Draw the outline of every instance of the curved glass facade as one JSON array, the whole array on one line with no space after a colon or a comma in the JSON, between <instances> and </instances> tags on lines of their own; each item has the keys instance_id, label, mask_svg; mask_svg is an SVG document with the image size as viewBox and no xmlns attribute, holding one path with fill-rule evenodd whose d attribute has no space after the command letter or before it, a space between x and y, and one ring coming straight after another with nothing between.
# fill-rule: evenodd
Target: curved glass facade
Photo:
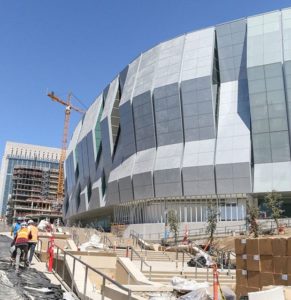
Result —
<instances>
[{"instance_id":1,"label":"curved glass facade","mask_svg":"<svg viewBox=\"0 0 291 300\"><path fill-rule=\"evenodd\" d=\"M245 205L247 194L255 195L275 190L287 193L291 191L290 131L291 103L291 9L285 9L219 25L189 33L159 44L143 53L126 67L103 91L89 109L75 130L68 151L66 163L66 203L64 207L64 218L68 220L88 219L124 223L141 223L164 222L166 211L170 208L177 210L181 222L200 222L207 218L207 204L215 202L219 209L221 220L240 220L245 218Z\"/></svg>"}]
</instances>

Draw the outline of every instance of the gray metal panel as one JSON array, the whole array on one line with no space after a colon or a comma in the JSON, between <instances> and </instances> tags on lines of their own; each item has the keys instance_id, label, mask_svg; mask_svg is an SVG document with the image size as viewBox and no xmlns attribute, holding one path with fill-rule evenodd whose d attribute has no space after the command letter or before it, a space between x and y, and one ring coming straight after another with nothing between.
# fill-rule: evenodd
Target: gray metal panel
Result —
<instances>
[{"instance_id":1,"label":"gray metal panel","mask_svg":"<svg viewBox=\"0 0 291 300\"><path fill-rule=\"evenodd\" d=\"M156 156L156 148L153 148L137 152L134 166L133 170L133 174L138 174L146 172L152 172L154 167L154 164Z\"/></svg>"},{"instance_id":2,"label":"gray metal panel","mask_svg":"<svg viewBox=\"0 0 291 300\"><path fill-rule=\"evenodd\" d=\"M284 61L290 61L291 59L291 15L291 9L289 8L282 10L282 23L283 43L283 49Z\"/></svg>"},{"instance_id":3,"label":"gray metal panel","mask_svg":"<svg viewBox=\"0 0 291 300\"><path fill-rule=\"evenodd\" d=\"M233 163L250 161L250 137L249 124L250 122L248 96L240 97L239 92L239 81L233 81L235 82L222 83L220 91L220 101L219 116L218 129L217 150L216 163ZM239 113L240 106L246 118L242 119Z\"/></svg>"},{"instance_id":4,"label":"gray metal panel","mask_svg":"<svg viewBox=\"0 0 291 300\"><path fill-rule=\"evenodd\" d=\"M118 180L119 187L120 201L126 201L133 200L133 189L132 184L128 182L132 175L135 158L135 154L125 160L120 164L119 162L118 166L111 172L109 179L109 183L110 182L114 180ZM110 197L109 199L108 197L109 201L111 201Z\"/></svg>"},{"instance_id":5,"label":"gray metal panel","mask_svg":"<svg viewBox=\"0 0 291 300\"><path fill-rule=\"evenodd\" d=\"M87 193L87 187L80 193L80 197L81 199L80 204L78 208L78 213L81 213L87 211L88 202Z\"/></svg>"},{"instance_id":6,"label":"gray metal panel","mask_svg":"<svg viewBox=\"0 0 291 300\"><path fill-rule=\"evenodd\" d=\"M251 166L251 155L250 124L249 99L246 94L240 93L239 87L242 81L232 81L228 82L222 83L220 87L220 100L218 128L216 151L216 177L217 193L239 193L250 192L252 191ZM243 171L246 167L246 175L242 178L236 175ZM236 170L235 174L231 171L234 169ZM245 116L242 119L241 115ZM222 172L227 169L225 173Z\"/></svg>"},{"instance_id":7,"label":"gray metal panel","mask_svg":"<svg viewBox=\"0 0 291 300\"><path fill-rule=\"evenodd\" d=\"M124 88L123 88L121 97L120 104L121 105L128 101L131 101L137 75L139 63L141 56L136 59L128 66L128 70L126 80L124 84Z\"/></svg>"},{"instance_id":8,"label":"gray metal panel","mask_svg":"<svg viewBox=\"0 0 291 300\"><path fill-rule=\"evenodd\" d=\"M213 102L212 85L211 78L208 76L181 82L181 92L183 112L185 141L187 142L192 141L211 139L215 137L215 109L213 106Z\"/></svg>"},{"instance_id":9,"label":"gray metal panel","mask_svg":"<svg viewBox=\"0 0 291 300\"><path fill-rule=\"evenodd\" d=\"M137 151L140 151L151 148L156 146L154 121L152 101L151 98L151 94L149 91L139 95L133 99L133 109L134 119L135 131L136 139Z\"/></svg>"},{"instance_id":10,"label":"gray metal panel","mask_svg":"<svg viewBox=\"0 0 291 300\"><path fill-rule=\"evenodd\" d=\"M152 172L144 172L146 173L141 173L133 175L132 179L133 183L134 193L135 200L152 198L154 197L153 180L153 176Z\"/></svg>"},{"instance_id":11,"label":"gray metal panel","mask_svg":"<svg viewBox=\"0 0 291 300\"><path fill-rule=\"evenodd\" d=\"M289 139L291 139L291 121L290 123L291 117L291 9L290 8L282 10L282 23L283 45L283 59L284 57L283 69L285 88L286 93L287 109L287 113L289 120Z\"/></svg>"},{"instance_id":12,"label":"gray metal panel","mask_svg":"<svg viewBox=\"0 0 291 300\"><path fill-rule=\"evenodd\" d=\"M101 97L98 97L87 110L83 120L82 127L79 134L78 141L79 142L84 139L89 132L94 128L97 121L98 116L100 107L101 107Z\"/></svg>"},{"instance_id":13,"label":"gray metal panel","mask_svg":"<svg viewBox=\"0 0 291 300\"><path fill-rule=\"evenodd\" d=\"M261 65L265 65L278 62L282 62L282 56L283 52L282 47L281 20L281 12L279 11L269 13L247 18L247 66L248 68Z\"/></svg>"},{"instance_id":14,"label":"gray metal panel","mask_svg":"<svg viewBox=\"0 0 291 300\"><path fill-rule=\"evenodd\" d=\"M291 191L291 162L289 161L287 162L272 163L262 164L256 164L254 167L254 192L271 192L272 190L281 191Z\"/></svg>"},{"instance_id":15,"label":"gray metal panel","mask_svg":"<svg viewBox=\"0 0 291 300\"><path fill-rule=\"evenodd\" d=\"M75 159L75 153L77 146L77 144L82 125L82 121L80 121L75 129L73 133L72 138L69 144L67 152L67 156L64 164L65 166L65 181L66 179L68 184L67 187L66 196L70 197L69 198L69 205L68 214L71 214L71 211L72 201L74 191L76 188L76 183L75 172L77 165L77 163Z\"/></svg>"},{"instance_id":16,"label":"gray metal panel","mask_svg":"<svg viewBox=\"0 0 291 300\"><path fill-rule=\"evenodd\" d=\"M202 195L208 195L215 194L215 185L214 172L214 168L213 164L208 166L185 167L183 169L183 178L184 194L185 196Z\"/></svg>"},{"instance_id":17,"label":"gray metal panel","mask_svg":"<svg viewBox=\"0 0 291 300\"><path fill-rule=\"evenodd\" d=\"M205 29L189 33L185 37L185 42L184 47L182 68L181 77L181 81L186 81L190 79L208 76L212 76L212 71L215 39L214 27Z\"/></svg>"},{"instance_id":18,"label":"gray metal panel","mask_svg":"<svg viewBox=\"0 0 291 300\"><path fill-rule=\"evenodd\" d=\"M155 193L156 197L182 196L181 172L180 168L177 169L174 169L158 170L154 172L155 189Z\"/></svg>"},{"instance_id":19,"label":"gray metal panel","mask_svg":"<svg viewBox=\"0 0 291 300\"><path fill-rule=\"evenodd\" d=\"M262 66L253 67L248 69L249 80L250 103L253 139L254 159L255 164L258 163L281 162L290 160L290 154L289 137L287 116L285 94L282 65L281 62Z\"/></svg>"},{"instance_id":20,"label":"gray metal panel","mask_svg":"<svg viewBox=\"0 0 291 300\"><path fill-rule=\"evenodd\" d=\"M66 161L65 162L66 175L65 177L67 181L67 188L66 192L69 196L71 195L75 185L75 178L74 167L74 163L73 152L71 152L67 157Z\"/></svg>"},{"instance_id":21,"label":"gray metal panel","mask_svg":"<svg viewBox=\"0 0 291 300\"><path fill-rule=\"evenodd\" d=\"M120 178L118 183L119 183L120 201L123 202L128 202L133 200L133 188L132 183L131 176L127 176L127 177Z\"/></svg>"},{"instance_id":22,"label":"gray metal panel","mask_svg":"<svg viewBox=\"0 0 291 300\"><path fill-rule=\"evenodd\" d=\"M181 65L183 53L183 49L185 36L181 36L174 39L164 42L159 45L159 57L155 69L154 88L161 87L175 83L179 81L180 75Z\"/></svg>"},{"instance_id":23,"label":"gray metal panel","mask_svg":"<svg viewBox=\"0 0 291 300\"><path fill-rule=\"evenodd\" d=\"M252 188L251 183L251 167L249 161L244 163L228 164L217 164L216 166L217 194L232 193L247 193L251 192Z\"/></svg>"},{"instance_id":24,"label":"gray metal panel","mask_svg":"<svg viewBox=\"0 0 291 300\"><path fill-rule=\"evenodd\" d=\"M141 94L151 90L152 88L154 78L155 70L159 55L159 45L157 45L157 46L147 51L141 55L141 59L137 76L134 90L133 95L134 97Z\"/></svg>"},{"instance_id":25,"label":"gray metal panel","mask_svg":"<svg viewBox=\"0 0 291 300\"><path fill-rule=\"evenodd\" d=\"M179 92L178 83L173 84L154 89L154 105L156 126L157 142L158 146L161 146L170 144L174 144L183 142L183 132L182 123L181 108Z\"/></svg>"},{"instance_id":26,"label":"gray metal panel","mask_svg":"<svg viewBox=\"0 0 291 300\"><path fill-rule=\"evenodd\" d=\"M178 168L181 166L181 162L183 151L183 145L184 144L180 143L178 144L174 144L163 146L158 147L157 150L155 165L155 170L173 169Z\"/></svg>"},{"instance_id":27,"label":"gray metal panel","mask_svg":"<svg viewBox=\"0 0 291 300\"><path fill-rule=\"evenodd\" d=\"M246 79L246 45L245 41L246 35L246 20L240 20L216 26L217 39L218 53L219 62L220 78L221 82L232 81L242 79Z\"/></svg>"},{"instance_id":28,"label":"gray metal panel","mask_svg":"<svg viewBox=\"0 0 291 300\"><path fill-rule=\"evenodd\" d=\"M77 125L74 131L71 139L69 143L67 151L67 155L69 155L76 147L76 145L78 141L79 136L82 126L82 119Z\"/></svg>"},{"instance_id":29,"label":"gray metal panel","mask_svg":"<svg viewBox=\"0 0 291 300\"><path fill-rule=\"evenodd\" d=\"M120 202L119 191L118 182L119 181L116 180L108 182L107 192L106 197L106 206L115 205L113 204L117 204Z\"/></svg>"},{"instance_id":30,"label":"gray metal panel","mask_svg":"<svg viewBox=\"0 0 291 300\"><path fill-rule=\"evenodd\" d=\"M98 180L92 184L92 193L90 202L88 204L88 210L95 209L101 207L101 201L100 201L102 197L101 190L102 189L101 185L101 181L100 179Z\"/></svg>"},{"instance_id":31,"label":"gray metal panel","mask_svg":"<svg viewBox=\"0 0 291 300\"><path fill-rule=\"evenodd\" d=\"M280 191L290 190L290 140L287 125L286 101L282 67L283 58L286 54L287 60L289 54L285 53L285 40L288 49L288 23L289 15L288 11L282 12L282 20L281 17L281 12L278 11L258 16L248 18L248 49L247 62L252 124L254 122L253 133L254 164L254 192L269 191L273 189ZM285 76L285 83L288 81ZM281 42L283 37L284 43Z\"/></svg>"},{"instance_id":32,"label":"gray metal panel","mask_svg":"<svg viewBox=\"0 0 291 300\"><path fill-rule=\"evenodd\" d=\"M129 68L129 66L126 66L119 74L119 81L120 85L121 93L123 93L124 88L127 77L128 72Z\"/></svg>"},{"instance_id":33,"label":"gray metal panel","mask_svg":"<svg viewBox=\"0 0 291 300\"><path fill-rule=\"evenodd\" d=\"M130 101L128 101L121 105L119 109L120 111L120 138L122 142L122 150L121 148L123 160L124 159L126 159L134 153L136 152L135 140L135 136L133 119L132 106Z\"/></svg>"},{"instance_id":34,"label":"gray metal panel","mask_svg":"<svg viewBox=\"0 0 291 300\"><path fill-rule=\"evenodd\" d=\"M154 171L155 194L157 197L168 196L172 193L173 196L182 195L181 171L180 169L182 157L183 149L183 144L175 144L163 146L158 147Z\"/></svg>"},{"instance_id":35,"label":"gray metal panel","mask_svg":"<svg viewBox=\"0 0 291 300\"><path fill-rule=\"evenodd\" d=\"M101 123L105 118L109 118L109 122L111 122L110 119L114 103L118 89L119 85L119 79L117 76L111 83L109 88L107 96L105 102L103 113L101 119Z\"/></svg>"}]
</instances>

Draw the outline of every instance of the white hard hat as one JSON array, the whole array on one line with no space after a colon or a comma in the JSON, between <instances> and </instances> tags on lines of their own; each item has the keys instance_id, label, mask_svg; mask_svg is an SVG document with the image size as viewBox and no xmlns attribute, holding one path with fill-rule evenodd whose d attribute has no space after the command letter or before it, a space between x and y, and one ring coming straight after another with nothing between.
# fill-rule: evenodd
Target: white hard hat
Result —
<instances>
[{"instance_id":1,"label":"white hard hat","mask_svg":"<svg viewBox=\"0 0 291 300\"><path fill-rule=\"evenodd\" d=\"M33 224L35 222L32 220L28 220L27 224Z\"/></svg>"},{"instance_id":2,"label":"white hard hat","mask_svg":"<svg viewBox=\"0 0 291 300\"><path fill-rule=\"evenodd\" d=\"M27 227L27 223L25 222L23 222L19 225L22 227Z\"/></svg>"}]
</instances>

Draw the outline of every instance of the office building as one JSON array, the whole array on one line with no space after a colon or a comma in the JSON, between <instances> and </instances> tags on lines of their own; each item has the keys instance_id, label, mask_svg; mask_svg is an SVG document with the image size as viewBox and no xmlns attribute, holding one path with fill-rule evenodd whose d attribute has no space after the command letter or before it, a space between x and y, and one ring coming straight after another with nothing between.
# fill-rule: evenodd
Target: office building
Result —
<instances>
[{"instance_id":1,"label":"office building","mask_svg":"<svg viewBox=\"0 0 291 300\"><path fill-rule=\"evenodd\" d=\"M54 175L58 174L59 161L61 149L11 142L7 142L6 145L2 161L0 183L0 209L2 216L6 215L8 200L12 198L13 194L18 200L34 199L39 198L52 200L56 196L56 191L54 185L57 180ZM34 175L38 172L41 176L41 180L37 182L38 176Z\"/></svg>"}]
</instances>

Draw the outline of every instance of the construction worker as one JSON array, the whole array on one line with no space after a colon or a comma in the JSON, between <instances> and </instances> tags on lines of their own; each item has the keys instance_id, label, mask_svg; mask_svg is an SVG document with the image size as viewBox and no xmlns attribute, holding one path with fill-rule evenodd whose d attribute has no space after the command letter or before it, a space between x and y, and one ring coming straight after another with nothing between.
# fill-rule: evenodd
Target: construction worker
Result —
<instances>
[{"instance_id":1,"label":"construction worker","mask_svg":"<svg viewBox=\"0 0 291 300\"><path fill-rule=\"evenodd\" d=\"M23 222L23 218L19 217L18 217L15 224L12 225L11 232L11 237L13 234L14 239L15 237L17 232L20 228L21 226L19 225Z\"/></svg>"},{"instance_id":2,"label":"construction worker","mask_svg":"<svg viewBox=\"0 0 291 300\"><path fill-rule=\"evenodd\" d=\"M28 260L28 264L30 265L32 261L35 250L38 240L38 229L36 226L36 225L33 220L29 220L28 222L28 226L29 234L31 234L31 238L28 241L28 249L29 253Z\"/></svg>"},{"instance_id":3,"label":"construction worker","mask_svg":"<svg viewBox=\"0 0 291 300\"><path fill-rule=\"evenodd\" d=\"M20 256L22 256L22 260L25 262L27 261L28 243L28 241L31 237L31 235L27 227L27 223L26 222L22 222L20 225L21 227L16 234L15 238L14 239L15 250L12 255L12 259L15 259L16 256L16 272L18 273L19 270Z\"/></svg>"}]
</instances>

